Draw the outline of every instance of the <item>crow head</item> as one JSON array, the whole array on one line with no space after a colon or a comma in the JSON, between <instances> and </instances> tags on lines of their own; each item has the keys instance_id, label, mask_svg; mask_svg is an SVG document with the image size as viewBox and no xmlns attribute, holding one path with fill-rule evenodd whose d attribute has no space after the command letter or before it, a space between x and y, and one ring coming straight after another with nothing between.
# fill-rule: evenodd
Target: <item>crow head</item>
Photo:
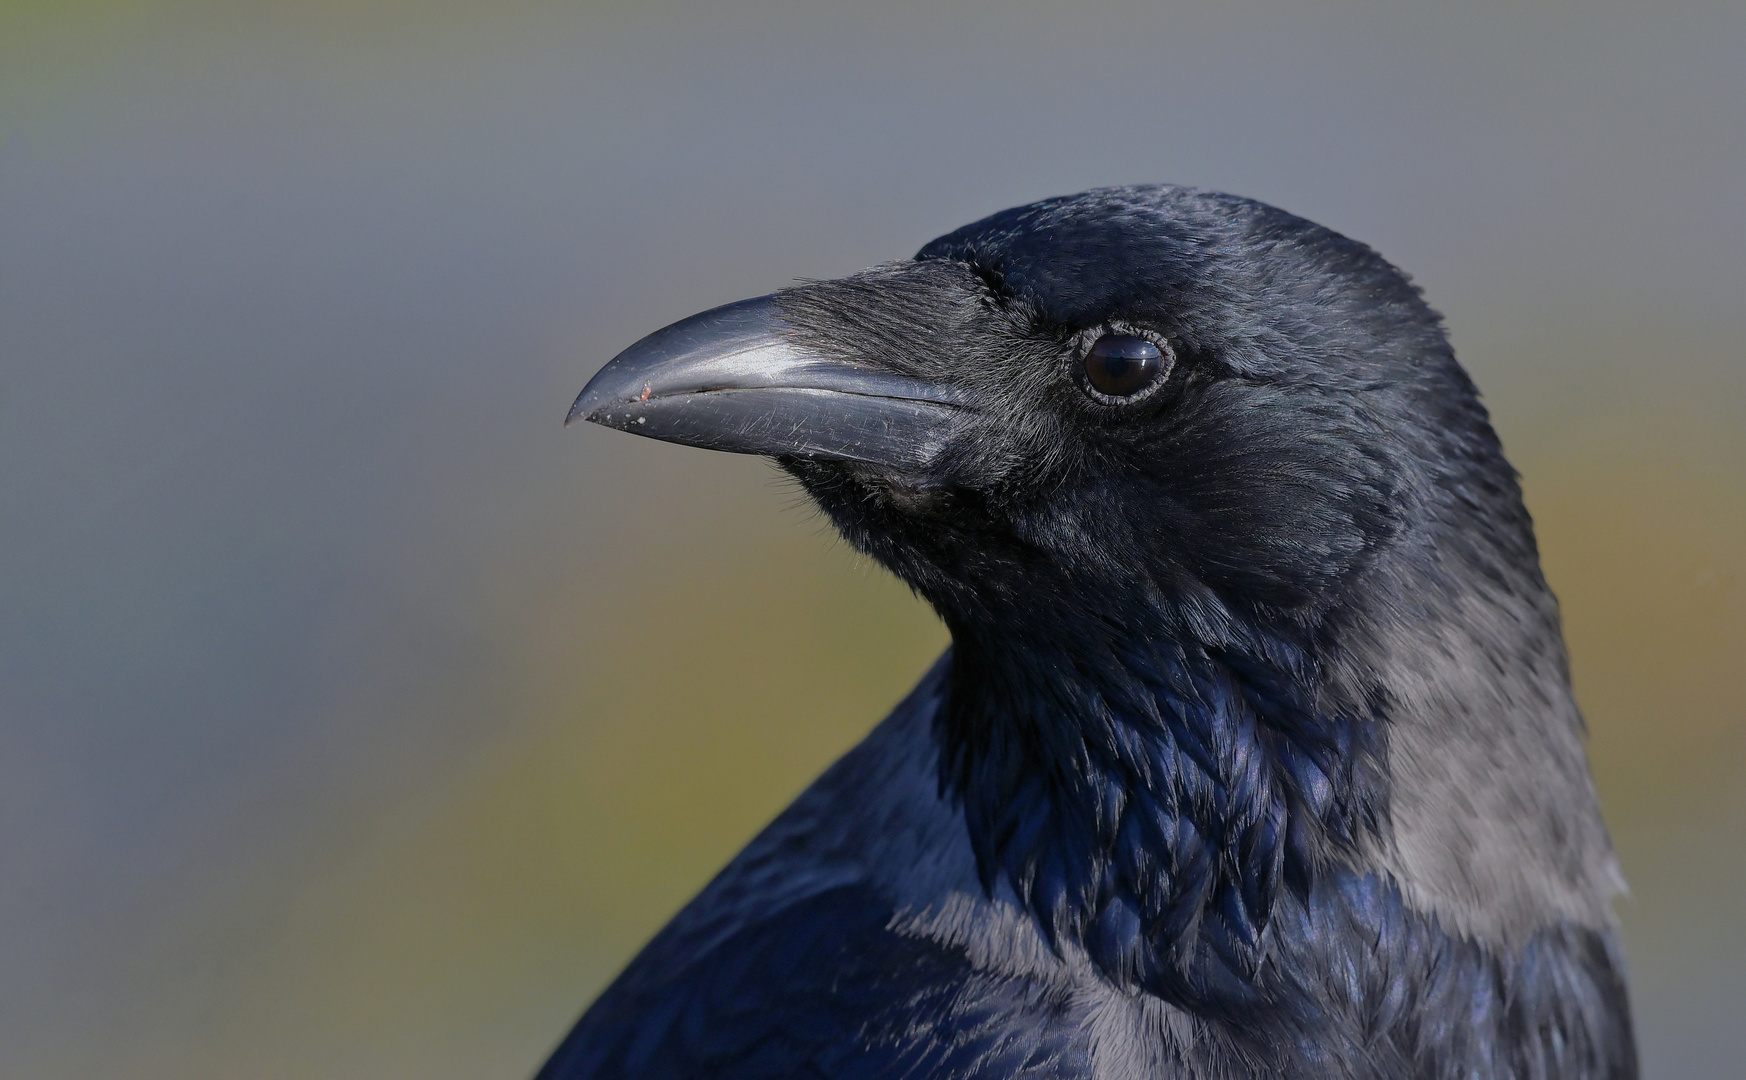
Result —
<instances>
[{"instance_id":1,"label":"crow head","mask_svg":"<svg viewBox=\"0 0 1746 1080\"><path fill-rule=\"evenodd\" d=\"M1147 608L1146 618L1224 620L1231 604L1308 625L1320 617L1347 582L1410 524L1441 477L1507 492L1510 473L1432 312L1402 275L1362 245L1250 200L1169 188L1096 191L1004 212L928 244L916 258L709 312L649 337L605 368L571 414L655 437L777 457L846 534L926 596L957 632L1027 624L1046 607Z\"/></svg>"},{"instance_id":2,"label":"crow head","mask_svg":"<svg viewBox=\"0 0 1746 1080\"><path fill-rule=\"evenodd\" d=\"M1405 276L1363 245L1251 200L1165 186L1097 190L1000 213L928 244L915 258L704 313L647 337L605 366L570 415L662 439L777 458L849 538L928 598L954 634L952 693L939 721L943 786L961 800L988 887L1013 889L1051 935L1081 941L1105 971L1173 997L1254 993L1280 889L1304 899L1325 867L1382 875L1413 903L1463 932L1509 940L1563 917L1602 925L1612 866L1583 761L1556 618L1513 473L1434 313Z\"/></svg>"}]
</instances>

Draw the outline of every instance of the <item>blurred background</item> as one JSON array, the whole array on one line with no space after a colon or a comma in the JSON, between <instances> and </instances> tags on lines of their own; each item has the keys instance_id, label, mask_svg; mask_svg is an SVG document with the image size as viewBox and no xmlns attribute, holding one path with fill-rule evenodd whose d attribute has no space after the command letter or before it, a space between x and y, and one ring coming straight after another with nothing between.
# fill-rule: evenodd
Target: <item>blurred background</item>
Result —
<instances>
[{"instance_id":1,"label":"blurred background","mask_svg":"<svg viewBox=\"0 0 1746 1080\"><path fill-rule=\"evenodd\" d=\"M931 237L1005 206L1096 185L1165 179L1269 200L1374 245L1423 283L1484 392L1526 487L1567 629L1604 805L1634 893L1621 903L1648 1076L1734 1079L1746 1057L1746 239L1746 6L1736 2L1056 4L492 3L0 0L0 1077L525 1077L621 963L775 811L887 710L945 643L928 610L847 550L766 464L559 424L587 375L642 333L714 304L908 255Z\"/></svg>"}]
</instances>

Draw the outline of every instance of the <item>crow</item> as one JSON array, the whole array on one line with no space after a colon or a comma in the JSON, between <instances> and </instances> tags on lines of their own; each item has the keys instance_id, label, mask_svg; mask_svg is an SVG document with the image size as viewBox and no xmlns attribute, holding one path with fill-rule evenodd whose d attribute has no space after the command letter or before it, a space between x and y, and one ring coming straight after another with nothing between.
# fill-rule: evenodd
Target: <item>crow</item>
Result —
<instances>
[{"instance_id":1,"label":"crow","mask_svg":"<svg viewBox=\"0 0 1746 1080\"><path fill-rule=\"evenodd\" d=\"M674 1077L747 1078L1634 1078L1638 1071L1612 896L1623 889L1588 771L1559 622L1515 475L1435 312L1405 275L1363 244L1259 202L1181 186L1097 189L1006 210L928 243L915 258L712 310L653 333L612 360L587 385L568 416L663 440L775 458L849 541L925 597L950 631L952 645L896 710L756 837L604 990L542 1069L541 1080Z\"/></svg>"}]
</instances>

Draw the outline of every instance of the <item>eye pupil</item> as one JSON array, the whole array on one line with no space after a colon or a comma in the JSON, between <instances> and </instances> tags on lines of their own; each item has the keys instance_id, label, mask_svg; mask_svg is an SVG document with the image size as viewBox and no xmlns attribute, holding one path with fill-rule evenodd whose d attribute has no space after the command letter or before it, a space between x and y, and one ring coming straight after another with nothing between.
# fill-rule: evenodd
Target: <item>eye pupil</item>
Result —
<instances>
[{"instance_id":1,"label":"eye pupil","mask_svg":"<svg viewBox=\"0 0 1746 1080\"><path fill-rule=\"evenodd\" d=\"M1107 334L1097 339L1084 358L1084 370L1087 381L1095 391L1111 397L1131 397L1155 383L1166 371L1166 360L1160 348L1151 341L1133 335Z\"/></svg>"}]
</instances>

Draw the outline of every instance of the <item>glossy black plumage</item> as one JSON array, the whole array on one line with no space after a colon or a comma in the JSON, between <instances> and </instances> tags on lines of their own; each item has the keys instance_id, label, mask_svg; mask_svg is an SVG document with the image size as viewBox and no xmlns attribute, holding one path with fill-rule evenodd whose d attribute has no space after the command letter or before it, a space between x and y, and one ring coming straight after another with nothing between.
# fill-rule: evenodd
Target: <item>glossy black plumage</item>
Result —
<instances>
[{"instance_id":1,"label":"glossy black plumage","mask_svg":"<svg viewBox=\"0 0 1746 1080\"><path fill-rule=\"evenodd\" d=\"M856 874L839 872L778 886L776 904L722 922L690 909L652 941L634 966L607 990L545 1068L542 1076L883 1077L1070 1077L1091 1075L1070 996L1033 979L1003 977L975 970L962 948L894 931L889 898ZM749 898L716 883L716 908L731 911ZM764 873L784 874L779 847ZM909 705L924 717L932 702L924 698Z\"/></svg>"},{"instance_id":2,"label":"glossy black plumage","mask_svg":"<svg viewBox=\"0 0 1746 1080\"><path fill-rule=\"evenodd\" d=\"M1618 881L1585 768L1557 622L1514 475L1433 313L1405 277L1364 246L1256 202L1171 187L1094 191L1004 212L931 243L913 260L783 292L752 307L769 336L713 355L709 338L654 335L613 362L579 400L574 414L671 439L777 456L851 541L917 588L951 628L954 647L903 707L754 842L629 968L580 1022L542 1076L1633 1077L1636 1064L1609 896ZM1158 385L1121 399L1087 390L1083 357L1105 335L1152 341L1171 362Z\"/></svg>"}]
</instances>

